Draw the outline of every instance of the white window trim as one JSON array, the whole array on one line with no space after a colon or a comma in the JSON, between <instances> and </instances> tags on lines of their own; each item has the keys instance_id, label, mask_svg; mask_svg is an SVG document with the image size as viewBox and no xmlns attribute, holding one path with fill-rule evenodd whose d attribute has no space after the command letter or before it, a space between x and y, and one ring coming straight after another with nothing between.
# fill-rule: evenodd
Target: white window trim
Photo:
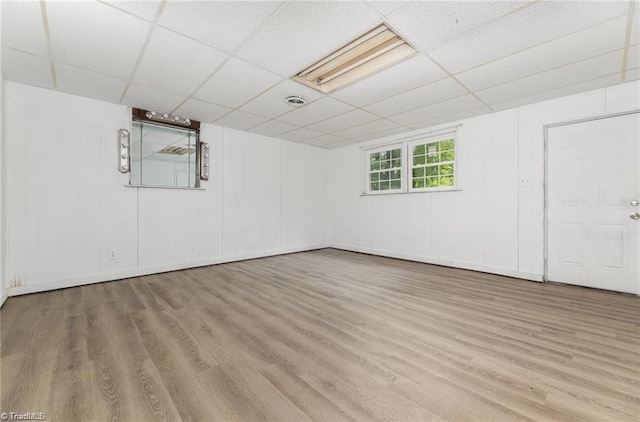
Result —
<instances>
[{"instance_id":1,"label":"white window trim","mask_svg":"<svg viewBox=\"0 0 640 422\"><path fill-rule=\"evenodd\" d=\"M403 193L406 192L406 184L405 165L406 167L405 159L405 143L394 143L389 145L378 146L364 150L364 164L365 178L364 182L365 184L363 193L366 195L378 195ZM370 183L369 178L370 172L370 154L385 151L392 150L395 149L401 149L400 158L402 163L400 168L401 174L400 183L401 181L401 189L395 189L372 191L370 189Z\"/></svg>"},{"instance_id":2,"label":"white window trim","mask_svg":"<svg viewBox=\"0 0 640 422\"><path fill-rule=\"evenodd\" d=\"M363 148L361 158L361 174L363 174L363 188L361 196L388 195L414 193L429 193L461 191L460 182L459 138L456 130L459 125L456 125L452 130L435 133L426 133L422 135L415 135L402 141L376 145L369 148ZM413 160L411 149L415 145L424 144L451 138L455 140L454 149L455 153L454 166L454 186L441 187L413 188L412 180ZM369 179L370 169L370 161L369 157L372 153L401 148L402 167L401 165L401 189L373 191L370 190L370 183Z\"/></svg>"}]
</instances>

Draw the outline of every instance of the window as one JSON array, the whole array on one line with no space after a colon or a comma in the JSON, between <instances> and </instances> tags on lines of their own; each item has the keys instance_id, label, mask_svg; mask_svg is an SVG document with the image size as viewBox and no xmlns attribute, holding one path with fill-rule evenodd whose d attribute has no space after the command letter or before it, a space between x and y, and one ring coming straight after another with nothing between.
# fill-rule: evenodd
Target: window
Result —
<instances>
[{"instance_id":1,"label":"window","mask_svg":"<svg viewBox=\"0 0 640 422\"><path fill-rule=\"evenodd\" d=\"M393 191L398 191L402 189L402 153L403 149L401 145L379 149L367 151L368 163L368 192Z\"/></svg>"},{"instance_id":2,"label":"window","mask_svg":"<svg viewBox=\"0 0 640 422\"><path fill-rule=\"evenodd\" d=\"M456 143L455 132L450 132L439 136L415 138L404 143L365 150L366 172L366 194L438 191L455 190L457 185L456 180L457 169L456 158Z\"/></svg>"},{"instance_id":3,"label":"window","mask_svg":"<svg viewBox=\"0 0 640 422\"><path fill-rule=\"evenodd\" d=\"M410 190L419 190L439 188L451 188L455 186L455 138L450 137L441 140L419 141L415 143L409 144L409 152L411 159L411 183L409 184Z\"/></svg>"}]
</instances>

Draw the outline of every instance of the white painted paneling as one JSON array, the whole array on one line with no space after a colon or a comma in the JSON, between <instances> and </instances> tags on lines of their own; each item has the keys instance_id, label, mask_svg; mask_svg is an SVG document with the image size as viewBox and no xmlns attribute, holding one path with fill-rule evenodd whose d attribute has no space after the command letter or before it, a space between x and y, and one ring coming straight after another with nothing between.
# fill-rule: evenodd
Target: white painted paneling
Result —
<instances>
[{"instance_id":1,"label":"white painted paneling","mask_svg":"<svg viewBox=\"0 0 640 422\"><path fill-rule=\"evenodd\" d=\"M6 166L5 159L6 155L5 128L6 130L5 113L6 109L5 102L5 79L0 75L0 305L1 307L7 296L8 286L6 268L6 203L6 189L5 176ZM2 5L0 5L0 16L2 13Z\"/></svg>"},{"instance_id":2,"label":"white painted paneling","mask_svg":"<svg viewBox=\"0 0 640 422\"><path fill-rule=\"evenodd\" d=\"M282 248L281 229L282 186L281 157L281 140L259 136L231 129L224 129L223 158L224 165L223 184L223 253L225 257L234 257L261 252L278 251Z\"/></svg>"},{"instance_id":3,"label":"white painted paneling","mask_svg":"<svg viewBox=\"0 0 640 422\"><path fill-rule=\"evenodd\" d=\"M310 245L320 245L326 243L326 234L325 230L327 214L325 204L325 173L326 169L325 150L313 147L290 142L282 142L282 245L283 249L297 248Z\"/></svg>"},{"instance_id":4,"label":"white painted paneling","mask_svg":"<svg viewBox=\"0 0 640 422\"><path fill-rule=\"evenodd\" d=\"M11 256L8 261L8 270L14 283L27 284L45 283L68 278L128 270L136 267L136 209L135 192L127 190L122 186L128 178L115 170L114 162L117 152L116 135L118 128L128 126L128 109L124 107L12 83L8 87L8 155L15 158L7 169L9 202L8 216L11 228L8 238L8 248ZM119 260L109 261L107 254L112 248L118 251Z\"/></svg>"},{"instance_id":5,"label":"white painted paneling","mask_svg":"<svg viewBox=\"0 0 640 422\"><path fill-rule=\"evenodd\" d=\"M208 124L201 124L201 140L209 143L211 152L211 176L198 191L126 187L128 175L117 172L117 131L130 125L130 108L10 82L7 95L7 169L7 208L9 250L7 273L13 292L24 293L225 261L231 259L278 253L321 245L325 242L324 179L324 150ZM109 259L109 251L115 251L117 259Z\"/></svg>"},{"instance_id":6,"label":"white painted paneling","mask_svg":"<svg viewBox=\"0 0 640 422\"><path fill-rule=\"evenodd\" d=\"M605 91L606 93L606 113L612 113L633 110L640 109L640 79L624 84L607 87Z\"/></svg>"},{"instance_id":7,"label":"white painted paneling","mask_svg":"<svg viewBox=\"0 0 640 422\"><path fill-rule=\"evenodd\" d=\"M377 139L365 144L348 146L330 150L327 156L328 211L329 242L335 246L353 250L523 277L541 280L544 272L544 148L543 125L551 123L605 114L605 103L618 110L637 108L637 81L610 88L597 90L463 120L458 130L458 174L461 190L450 192L360 196L362 189L362 148L386 142L391 143L429 129ZM610 243L615 246L616 238L611 230Z\"/></svg>"}]
</instances>

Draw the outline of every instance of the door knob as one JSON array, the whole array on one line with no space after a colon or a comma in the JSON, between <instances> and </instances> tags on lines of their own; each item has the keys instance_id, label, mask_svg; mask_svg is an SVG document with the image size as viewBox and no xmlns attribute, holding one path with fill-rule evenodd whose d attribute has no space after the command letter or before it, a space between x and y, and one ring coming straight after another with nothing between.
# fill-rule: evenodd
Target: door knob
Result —
<instances>
[{"instance_id":1,"label":"door knob","mask_svg":"<svg viewBox=\"0 0 640 422\"><path fill-rule=\"evenodd\" d=\"M640 202L637 200L632 200L630 203L631 206L636 206L640 205Z\"/></svg>"},{"instance_id":2,"label":"door knob","mask_svg":"<svg viewBox=\"0 0 640 422\"><path fill-rule=\"evenodd\" d=\"M640 213L634 212L635 213L631 213L630 216L631 219L636 220L640 219Z\"/></svg>"}]
</instances>

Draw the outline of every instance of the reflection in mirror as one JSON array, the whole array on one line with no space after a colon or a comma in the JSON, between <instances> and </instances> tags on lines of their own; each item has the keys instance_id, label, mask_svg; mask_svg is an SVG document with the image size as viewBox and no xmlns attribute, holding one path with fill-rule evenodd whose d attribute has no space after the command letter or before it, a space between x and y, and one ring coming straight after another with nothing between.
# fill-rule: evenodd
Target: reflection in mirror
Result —
<instances>
[{"instance_id":1,"label":"reflection in mirror","mask_svg":"<svg viewBox=\"0 0 640 422\"><path fill-rule=\"evenodd\" d=\"M143 121L134 120L132 124L131 143L131 163L130 184L140 186L151 186L185 188L199 188L199 180L197 168L197 152L198 133L194 130L164 126Z\"/></svg>"}]
</instances>

